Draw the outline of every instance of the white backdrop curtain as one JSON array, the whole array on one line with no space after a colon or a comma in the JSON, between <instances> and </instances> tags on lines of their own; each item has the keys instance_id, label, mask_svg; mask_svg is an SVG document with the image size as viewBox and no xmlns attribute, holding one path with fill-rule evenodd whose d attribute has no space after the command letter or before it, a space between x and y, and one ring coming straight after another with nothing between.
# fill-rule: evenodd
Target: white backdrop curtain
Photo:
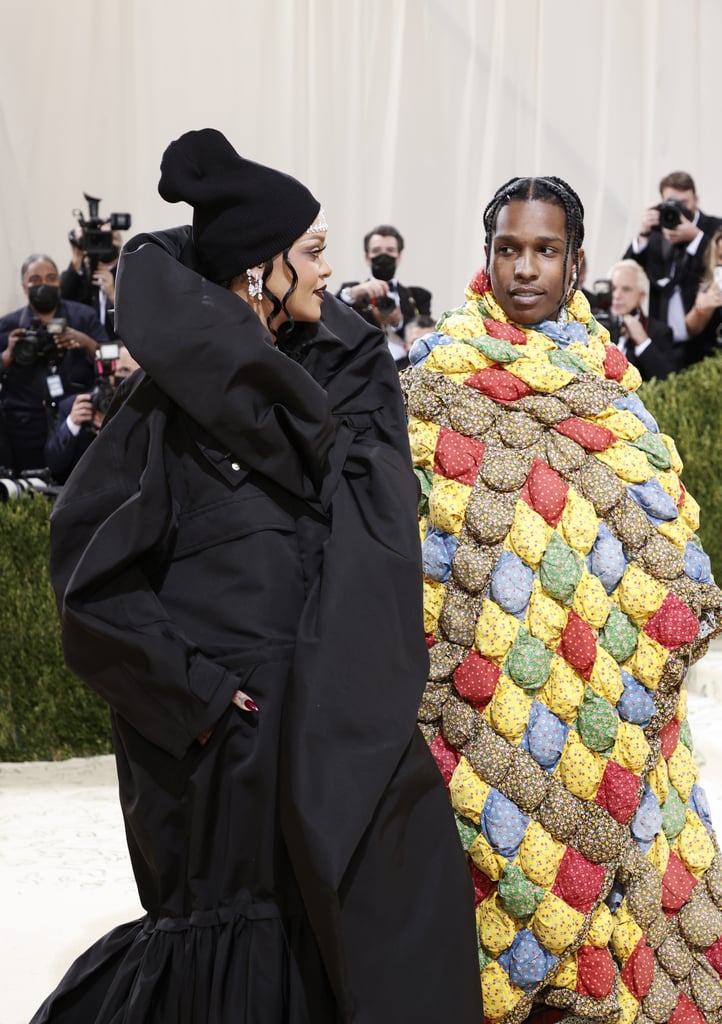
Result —
<instances>
[{"instance_id":1,"label":"white backdrop curtain","mask_svg":"<svg viewBox=\"0 0 722 1024\"><path fill-rule=\"evenodd\" d=\"M544 173L567 177L585 202L589 277L600 277L622 253L645 205L656 200L659 177L671 170L686 169L695 177L703 210L722 215L722 86L719 75L722 6L718 0L443 0L102 0L0 0L3 52L0 68L0 172L2 176L0 259L0 312L22 304L18 267L30 251L45 250L64 266L68 256L67 235L84 190L102 199L101 212L131 211L134 232L186 222L191 211L164 203L156 193L160 155L169 141L191 127L217 126L244 155L295 173L322 199L330 222L329 253L336 285L363 272L362 236L374 223L391 221L407 239L400 279L432 289L434 314L460 302L465 283L483 259L482 210L496 187L512 175Z\"/></svg>"}]
</instances>

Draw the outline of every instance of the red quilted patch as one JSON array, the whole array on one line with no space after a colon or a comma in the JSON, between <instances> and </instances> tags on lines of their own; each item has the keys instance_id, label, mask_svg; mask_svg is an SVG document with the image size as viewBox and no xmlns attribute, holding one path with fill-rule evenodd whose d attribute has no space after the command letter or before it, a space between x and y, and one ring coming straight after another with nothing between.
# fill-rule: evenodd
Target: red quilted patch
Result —
<instances>
[{"instance_id":1,"label":"red quilted patch","mask_svg":"<svg viewBox=\"0 0 722 1024\"><path fill-rule=\"evenodd\" d=\"M603 999L610 994L613 988L615 975L615 966L608 948L599 948L584 944L577 952L577 993L596 999Z\"/></svg>"},{"instance_id":2,"label":"red quilted patch","mask_svg":"<svg viewBox=\"0 0 722 1024\"><path fill-rule=\"evenodd\" d=\"M547 523L553 527L557 526L561 517L566 501L568 486L554 470L539 459L535 459L528 477L520 493L520 497L544 518Z\"/></svg>"},{"instance_id":3,"label":"red quilted patch","mask_svg":"<svg viewBox=\"0 0 722 1024\"><path fill-rule=\"evenodd\" d=\"M660 731L661 751L662 756L666 761L672 756L678 744L680 728L680 721L675 717L670 720Z\"/></svg>"},{"instance_id":4,"label":"red quilted patch","mask_svg":"<svg viewBox=\"0 0 722 1024\"><path fill-rule=\"evenodd\" d=\"M640 801L640 782L639 777L627 769L610 759L607 763L595 800L596 803L608 810L612 817L621 823L628 823L636 811Z\"/></svg>"},{"instance_id":5,"label":"red quilted patch","mask_svg":"<svg viewBox=\"0 0 722 1024\"><path fill-rule=\"evenodd\" d=\"M479 708L484 708L491 700L502 670L492 662L472 650L454 672L453 678L455 687L460 696Z\"/></svg>"},{"instance_id":6,"label":"red quilted patch","mask_svg":"<svg viewBox=\"0 0 722 1024\"><path fill-rule=\"evenodd\" d=\"M691 999L683 993L680 993L679 999L676 1007L669 1019L667 1024L706 1024L706 1019L702 1013Z\"/></svg>"},{"instance_id":7,"label":"red quilted patch","mask_svg":"<svg viewBox=\"0 0 722 1024\"><path fill-rule=\"evenodd\" d=\"M697 884L697 880L687 869L677 854L670 850L667 868L662 880L662 906L667 916L673 916L686 902Z\"/></svg>"},{"instance_id":8,"label":"red quilted patch","mask_svg":"<svg viewBox=\"0 0 722 1024\"><path fill-rule=\"evenodd\" d=\"M568 846L561 862L553 887L552 892L574 908L584 914L589 913L599 897L605 876L605 868L601 865L594 865L580 853Z\"/></svg>"},{"instance_id":9,"label":"red quilted patch","mask_svg":"<svg viewBox=\"0 0 722 1024\"><path fill-rule=\"evenodd\" d=\"M508 323L501 322L491 319L485 319L484 324L487 334L491 337L508 341L513 344L518 345L526 345L527 341L524 332Z\"/></svg>"},{"instance_id":10,"label":"red quilted patch","mask_svg":"<svg viewBox=\"0 0 722 1024\"><path fill-rule=\"evenodd\" d=\"M436 638L434 634L426 633L425 638L427 649L431 649L436 642Z\"/></svg>"},{"instance_id":11,"label":"red quilted patch","mask_svg":"<svg viewBox=\"0 0 722 1024\"><path fill-rule=\"evenodd\" d=\"M456 480L473 488L485 449L484 443L442 427L439 432L434 459L434 472L449 479Z\"/></svg>"},{"instance_id":12,"label":"red quilted patch","mask_svg":"<svg viewBox=\"0 0 722 1024\"><path fill-rule=\"evenodd\" d=\"M480 268L474 275L470 282L470 287L476 294L481 295L490 290L491 286L488 274L484 268Z\"/></svg>"},{"instance_id":13,"label":"red quilted patch","mask_svg":"<svg viewBox=\"0 0 722 1024\"><path fill-rule=\"evenodd\" d=\"M478 906L492 891L495 887L495 883L476 867L476 865L469 861L469 867L475 891L475 902Z\"/></svg>"},{"instance_id":14,"label":"red quilted patch","mask_svg":"<svg viewBox=\"0 0 722 1024\"><path fill-rule=\"evenodd\" d=\"M646 944L646 938L642 936L626 963L621 973L622 980L629 991L640 1001L645 997L652 983L654 974L654 951Z\"/></svg>"},{"instance_id":15,"label":"red quilted patch","mask_svg":"<svg viewBox=\"0 0 722 1024\"><path fill-rule=\"evenodd\" d=\"M430 745L430 749L435 760L448 786L452 775L460 760L460 756L444 739L441 735L438 735Z\"/></svg>"},{"instance_id":16,"label":"red quilted patch","mask_svg":"<svg viewBox=\"0 0 722 1024\"><path fill-rule=\"evenodd\" d=\"M577 417L571 417L555 425L554 430L572 439L589 451L602 451L615 443L616 438L613 432L606 428Z\"/></svg>"},{"instance_id":17,"label":"red quilted patch","mask_svg":"<svg viewBox=\"0 0 722 1024\"><path fill-rule=\"evenodd\" d=\"M464 381L465 385L472 387L491 398L502 403L512 402L531 394L533 390L520 379L511 373L498 367L489 367L476 372Z\"/></svg>"},{"instance_id":18,"label":"red quilted patch","mask_svg":"<svg viewBox=\"0 0 722 1024\"><path fill-rule=\"evenodd\" d=\"M606 345L605 351L604 366L605 377L612 380L621 381L629 365L628 360L616 345Z\"/></svg>"},{"instance_id":19,"label":"red quilted patch","mask_svg":"<svg viewBox=\"0 0 722 1024\"><path fill-rule=\"evenodd\" d=\"M686 497L686 490L681 480L679 480L680 494L679 498L677 502L677 506L680 510L684 504Z\"/></svg>"},{"instance_id":20,"label":"red quilted patch","mask_svg":"<svg viewBox=\"0 0 722 1024\"><path fill-rule=\"evenodd\" d=\"M644 627L644 631L663 646L671 651L682 644L692 642L697 635L699 627L698 619L685 603L678 598L674 593L669 593L658 610L648 621Z\"/></svg>"},{"instance_id":21,"label":"red quilted patch","mask_svg":"<svg viewBox=\"0 0 722 1024\"><path fill-rule=\"evenodd\" d=\"M572 609L569 613L567 623L563 633L556 653L567 661L586 680L590 679L596 658L596 634L590 625L586 622Z\"/></svg>"},{"instance_id":22,"label":"red quilted patch","mask_svg":"<svg viewBox=\"0 0 722 1024\"><path fill-rule=\"evenodd\" d=\"M705 950L705 955L718 974L722 975L722 937Z\"/></svg>"}]
</instances>

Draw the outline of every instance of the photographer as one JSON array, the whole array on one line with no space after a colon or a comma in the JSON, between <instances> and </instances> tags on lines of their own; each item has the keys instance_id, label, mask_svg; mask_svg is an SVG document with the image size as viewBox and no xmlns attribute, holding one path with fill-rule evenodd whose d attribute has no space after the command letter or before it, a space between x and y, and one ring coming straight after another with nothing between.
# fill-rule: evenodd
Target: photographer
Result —
<instances>
[{"instance_id":1,"label":"photographer","mask_svg":"<svg viewBox=\"0 0 722 1024\"><path fill-rule=\"evenodd\" d=\"M122 242L121 229L126 230L131 226L131 215L127 213L111 213L107 219L102 220L99 215L100 200L84 193L89 212L87 219L79 209L73 210L79 225L68 234L71 250L70 263L61 275L60 288L62 297L92 306L101 323L112 337L117 338L114 328L115 280Z\"/></svg>"},{"instance_id":2,"label":"photographer","mask_svg":"<svg viewBox=\"0 0 722 1024\"><path fill-rule=\"evenodd\" d=\"M643 380L664 379L674 370L673 338L671 329L661 321L644 315L643 308L646 302L648 290L648 280L641 266L635 261L628 259L617 262L610 271L611 301L609 330L612 340L632 364L638 368Z\"/></svg>"},{"instance_id":3,"label":"photographer","mask_svg":"<svg viewBox=\"0 0 722 1024\"><path fill-rule=\"evenodd\" d=\"M650 281L649 307L651 316L667 324L672 330L675 344L673 350L675 369L681 369L699 360L704 355L703 346L691 340L685 317L693 307L704 269L705 253L712 235L721 220L700 212L694 181L688 173L679 171L668 174L660 181L661 202L647 207L642 215L640 229L624 256L633 259L643 267Z\"/></svg>"},{"instance_id":4,"label":"photographer","mask_svg":"<svg viewBox=\"0 0 722 1024\"><path fill-rule=\"evenodd\" d=\"M415 286L408 287L401 284L396 276L404 246L404 239L395 227L388 225L379 225L366 234L364 241L364 256L370 270L370 276L364 282L344 282L336 296L353 308L370 323L381 328L386 334L389 347L396 362L407 365L406 348L404 341L404 330L406 323L420 314L430 315L431 293L426 289Z\"/></svg>"},{"instance_id":5,"label":"photographer","mask_svg":"<svg viewBox=\"0 0 722 1024\"><path fill-rule=\"evenodd\" d=\"M83 228L77 228L69 234L71 257L68 267L61 273L60 288L62 298L80 302L93 308L102 324L111 335L115 337L114 330L115 281L122 240L120 232L112 232L112 245L97 260L97 264L93 267L82 246ZM105 229L109 230L109 222Z\"/></svg>"},{"instance_id":6,"label":"photographer","mask_svg":"<svg viewBox=\"0 0 722 1024\"><path fill-rule=\"evenodd\" d=\"M12 469L15 473L44 466L44 447L48 431L48 418L64 396L91 389L94 377L93 362L97 344L109 341L108 335L89 306L60 299L58 268L54 261L46 254L31 254L21 267L21 282L29 304L0 318L0 369L3 375L0 401L12 453Z\"/></svg>"},{"instance_id":7,"label":"photographer","mask_svg":"<svg viewBox=\"0 0 722 1024\"><path fill-rule=\"evenodd\" d=\"M94 439L100 429L118 384L140 367L125 346L102 345L99 350L100 357L96 363L98 372L93 390L63 399L59 406L58 422L45 447L45 462L51 472L53 480L60 484L64 484L75 465Z\"/></svg>"}]
</instances>

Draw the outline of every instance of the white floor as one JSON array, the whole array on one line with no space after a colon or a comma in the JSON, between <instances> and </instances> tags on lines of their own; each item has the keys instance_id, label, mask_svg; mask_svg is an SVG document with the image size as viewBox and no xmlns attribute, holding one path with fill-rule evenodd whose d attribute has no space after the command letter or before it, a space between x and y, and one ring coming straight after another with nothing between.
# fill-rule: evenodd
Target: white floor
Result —
<instances>
[{"instance_id":1,"label":"white floor","mask_svg":"<svg viewBox=\"0 0 722 1024\"><path fill-rule=\"evenodd\" d=\"M127 853L117 798L117 781L111 756L54 763L0 764L0 1024L26 1024L47 993L51 991L75 956L112 927L141 915ZM717 828L722 833L722 642L692 671L689 710L697 757Z\"/></svg>"}]
</instances>

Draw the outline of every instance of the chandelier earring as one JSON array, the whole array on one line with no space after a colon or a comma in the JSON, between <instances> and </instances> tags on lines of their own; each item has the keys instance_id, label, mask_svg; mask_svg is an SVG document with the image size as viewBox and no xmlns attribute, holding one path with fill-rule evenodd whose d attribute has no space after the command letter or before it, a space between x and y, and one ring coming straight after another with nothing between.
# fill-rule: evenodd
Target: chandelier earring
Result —
<instances>
[{"instance_id":1,"label":"chandelier earring","mask_svg":"<svg viewBox=\"0 0 722 1024\"><path fill-rule=\"evenodd\" d=\"M256 271L255 274L251 269L247 269L246 273L248 281L248 288L249 296L256 301L262 299L263 287L262 275Z\"/></svg>"}]
</instances>

